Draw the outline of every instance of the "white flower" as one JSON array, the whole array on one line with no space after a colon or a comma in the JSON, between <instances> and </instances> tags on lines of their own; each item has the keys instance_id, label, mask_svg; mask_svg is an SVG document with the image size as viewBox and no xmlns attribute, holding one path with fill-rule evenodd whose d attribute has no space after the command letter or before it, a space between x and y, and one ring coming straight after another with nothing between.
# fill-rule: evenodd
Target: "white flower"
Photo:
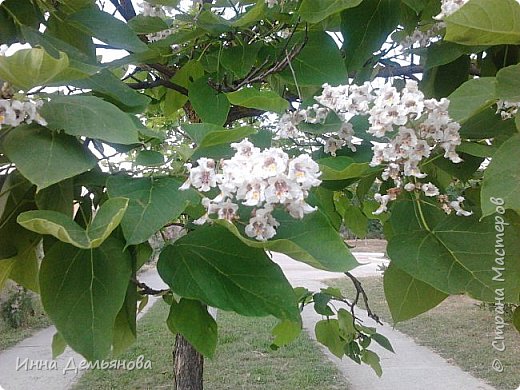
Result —
<instances>
[{"instance_id":1,"label":"white flower","mask_svg":"<svg viewBox=\"0 0 520 390\"><path fill-rule=\"evenodd\" d=\"M308 154L302 154L297 157L289 162L288 169L288 178L295 181L301 185L303 189L309 189L312 187L320 186L321 182L318 178L321 174L319 166Z\"/></svg>"},{"instance_id":2,"label":"white flower","mask_svg":"<svg viewBox=\"0 0 520 390\"><path fill-rule=\"evenodd\" d=\"M404 186L404 188L406 191L411 192L415 190L416 189L416 185L413 183L410 182L408 183Z\"/></svg>"},{"instance_id":3,"label":"white flower","mask_svg":"<svg viewBox=\"0 0 520 390\"><path fill-rule=\"evenodd\" d=\"M329 153L333 156L336 156L336 151L342 147L345 143L345 141L343 140L332 137L328 138L324 146L324 151L325 153Z\"/></svg>"},{"instance_id":4,"label":"white flower","mask_svg":"<svg viewBox=\"0 0 520 390\"><path fill-rule=\"evenodd\" d=\"M459 216L469 216L473 214L473 212L465 210L462 209L461 203L465 200L464 197L461 196L456 199L458 200L452 201L448 204L452 209L456 211L456 215Z\"/></svg>"},{"instance_id":5,"label":"white flower","mask_svg":"<svg viewBox=\"0 0 520 390\"><path fill-rule=\"evenodd\" d=\"M314 207L313 207L308 204L303 200L299 200L291 202L290 202L286 204L286 208L289 213L293 218L297 219L301 219L307 214L314 212L318 208Z\"/></svg>"},{"instance_id":6,"label":"white flower","mask_svg":"<svg viewBox=\"0 0 520 390\"><path fill-rule=\"evenodd\" d=\"M205 158L201 158L197 161L198 165L196 168L191 168L190 173L189 180L192 186L203 192L207 192L212 188L216 187L217 183L217 178L215 170L215 164L214 160ZM184 184L181 188L185 189Z\"/></svg>"},{"instance_id":7,"label":"white flower","mask_svg":"<svg viewBox=\"0 0 520 390\"><path fill-rule=\"evenodd\" d=\"M431 197L439 195L440 193L438 188L430 182L422 184L421 189L424 193L426 196Z\"/></svg>"},{"instance_id":8,"label":"white flower","mask_svg":"<svg viewBox=\"0 0 520 390\"><path fill-rule=\"evenodd\" d=\"M289 159L287 154L280 149L276 148L272 148L264 151L255 157L254 160L252 172L253 176L257 177L266 178L276 176L286 171L287 165Z\"/></svg>"},{"instance_id":9,"label":"white flower","mask_svg":"<svg viewBox=\"0 0 520 390\"><path fill-rule=\"evenodd\" d=\"M283 204L289 201L299 200L304 198L301 188L284 174L279 175L268 179L268 186L265 191L265 196L266 202L272 204L279 203Z\"/></svg>"},{"instance_id":10,"label":"white flower","mask_svg":"<svg viewBox=\"0 0 520 390\"><path fill-rule=\"evenodd\" d=\"M379 193L374 194L374 198L379 204L380 202L380 207L375 211L373 213L374 215L378 215L383 213L387 211L387 205L390 200L390 195L387 194L383 195Z\"/></svg>"}]
</instances>

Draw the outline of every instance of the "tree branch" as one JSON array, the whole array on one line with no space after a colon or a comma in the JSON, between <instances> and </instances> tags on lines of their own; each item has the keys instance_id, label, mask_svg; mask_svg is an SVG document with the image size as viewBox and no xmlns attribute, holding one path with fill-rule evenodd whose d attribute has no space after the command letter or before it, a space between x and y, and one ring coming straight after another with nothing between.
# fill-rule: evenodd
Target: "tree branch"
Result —
<instances>
[{"instance_id":1,"label":"tree branch","mask_svg":"<svg viewBox=\"0 0 520 390\"><path fill-rule=\"evenodd\" d=\"M379 318L379 316L372 312L369 306L368 301L368 297L360 281L349 272L345 272L345 275L350 278L353 283L356 290L356 296L353 302L351 307L352 311L358 302L360 296L362 296L368 316L372 319L378 324L383 325L383 324ZM353 316L355 314L352 312Z\"/></svg>"},{"instance_id":2,"label":"tree branch","mask_svg":"<svg viewBox=\"0 0 520 390\"><path fill-rule=\"evenodd\" d=\"M168 289L157 290L150 287L144 283L139 281L133 277L132 282L140 289L139 292L142 295L163 295L163 294L171 292L171 291L172 290Z\"/></svg>"},{"instance_id":3,"label":"tree branch","mask_svg":"<svg viewBox=\"0 0 520 390\"><path fill-rule=\"evenodd\" d=\"M188 97L188 90L181 86L161 78L158 78L152 81L147 81L132 83L126 83L126 85L133 89L139 90L144 89L153 88L159 86L163 86L170 89L174 90Z\"/></svg>"}]
</instances>

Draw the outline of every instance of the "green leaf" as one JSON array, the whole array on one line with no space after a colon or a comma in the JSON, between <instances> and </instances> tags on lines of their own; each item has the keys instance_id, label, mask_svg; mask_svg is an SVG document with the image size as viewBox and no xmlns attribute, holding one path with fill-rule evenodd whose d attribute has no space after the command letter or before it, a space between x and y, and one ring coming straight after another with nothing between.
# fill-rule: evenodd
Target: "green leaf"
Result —
<instances>
[{"instance_id":1,"label":"green leaf","mask_svg":"<svg viewBox=\"0 0 520 390\"><path fill-rule=\"evenodd\" d=\"M245 27L254 23L259 20L261 20L264 15L266 8L266 3L263 1L258 1L255 5L249 8L246 13L232 23L233 27Z\"/></svg>"},{"instance_id":2,"label":"green leaf","mask_svg":"<svg viewBox=\"0 0 520 390\"><path fill-rule=\"evenodd\" d=\"M285 81L291 84L296 84L300 86L320 86L325 83L336 84L345 83L347 79L347 73L341 53L337 45L331 37L324 32L309 32L307 43L298 55L292 60L291 64L294 74L290 68L287 68L279 74ZM304 38L303 34L298 33L294 35L294 42L301 42Z\"/></svg>"},{"instance_id":3,"label":"green leaf","mask_svg":"<svg viewBox=\"0 0 520 390\"><path fill-rule=\"evenodd\" d=\"M81 30L110 45L121 49L125 49L134 52L143 52L148 49L147 45L139 39L135 32L125 23L106 12L101 11L97 6L92 6L80 10L68 16L67 21Z\"/></svg>"},{"instance_id":4,"label":"green leaf","mask_svg":"<svg viewBox=\"0 0 520 390\"><path fill-rule=\"evenodd\" d=\"M363 238L367 235L368 231L368 219L365 215L360 208L352 204L348 203L345 208L345 211L343 215L345 225L359 238Z\"/></svg>"},{"instance_id":5,"label":"green leaf","mask_svg":"<svg viewBox=\"0 0 520 390\"><path fill-rule=\"evenodd\" d=\"M334 313L329 305L328 305L331 299L331 297L325 294L321 293L317 293L313 295L314 306L314 310L319 314L325 316L332 316L335 314Z\"/></svg>"},{"instance_id":6,"label":"green leaf","mask_svg":"<svg viewBox=\"0 0 520 390\"><path fill-rule=\"evenodd\" d=\"M343 47L346 53L346 68L349 73L358 70L364 66L365 62L371 58L374 52L378 51L386 40L389 34L395 29L399 22L399 8L393 0L364 0L359 6L347 10L342 13L341 31L344 37L344 42Z\"/></svg>"},{"instance_id":7,"label":"green leaf","mask_svg":"<svg viewBox=\"0 0 520 390\"><path fill-rule=\"evenodd\" d=\"M157 32L165 30L169 28L168 24L164 20L159 17L138 15L128 21L128 26L137 34L148 34Z\"/></svg>"},{"instance_id":8,"label":"green leaf","mask_svg":"<svg viewBox=\"0 0 520 390\"><path fill-rule=\"evenodd\" d=\"M317 161L320 167L322 174L320 178L323 180L341 180L363 176L370 168L368 163L358 163L353 158L345 156L337 156L335 157L328 157L320 159Z\"/></svg>"},{"instance_id":9,"label":"green leaf","mask_svg":"<svg viewBox=\"0 0 520 390\"><path fill-rule=\"evenodd\" d=\"M5 138L3 145L5 153L11 161L15 163L20 172L40 189L48 187L63 180L74 176L89 170L95 166L97 162L94 156L73 137L68 135L52 132L42 127L33 124L15 127Z\"/></svg>"},{"instance_id":10,"label":"green leaf","mask_svg":"<svg viewBox=\"0 0 520 390\"><path fill-rule=\"evenodd\" d=\"M120 144L133 144L139 142L138 131L134 123L129 116L114 105L94 96L57 96L43 106L41 110L42 116L46 118L50 129L57 130L63 130L68 134L76 136L82 136Z\"/></svg>"},{"instance_id":11,"label":"green leaf","mask_svg":"<svg viewBox=\"0 0 520 390\"><path fill-rule=\"evenodd\" d=\"M82 250L60 242L54 244L43 260L40 272L41 299L45 310L68 345L89 360L105 359L110 352L112 343L114 321L124 301L131 272L131 257L123 248L123 244L114 239L109 239L98 248L90 250Z\"/></svg>"},{"instance_id":12,"label":"green leaf","mask_svg":"<svg viewBox=\"0 0 520 390\"><path fill-rule=\"evenodd\" d=\"M300 221L281 211L276 211L273 215L280 224L276 235L273 239L263 242L253 240L243 237L235 226L224 220L214 221L229 229L243 242L252 247L263 248L270 251L283 253L294 259L308 264L316 268L334 272L345 272L358 266L359 264L346 245L341 237L331 224L328 219L321 211L316 211L307 215Z\"/></svg>"},{"instance_id":13,"label":"green leaf","mask_svg":"<svg viewBox=\"0 0 520 390\"><path fill-rule=\"evenodd\" d=\"M511 209L520 214L520 197L518 196L520 189L520 159L516 158L520 149L520 133L509 139L501 145L494 155L489 166L485 169L481 195L481 204L483 216L491 215L497 212L497 205L504 209Z\"/></svg>"},{"instance_id":14,"label":"green leaf","mask_svg":"<svg viewBox=\"0 0 520 390\"><path fill-rule=\"evenodd\" d=\"M207 307L200 302L196 300L182 298L178 304L174 302L171 306L167 322L171 328L182 334L197 351L207 357L213 357L216 349L218 333L217 324L213 317L207 312Z\"/></svg>"},{"instance_id":15,"label":"green leaf","mask_svg":"<svg viewBox=\"0 0 520 390\"><path fill-rule=\"evenodd\" d=\"M53 337L51 346L52 350L52 358L55 359L61 355L65 350L67 346L67 344L62 335L58 332L56 332Z\"/></svg>"},{"instance_id":16,"label":"green leaf","mask_svg":"<svg viewBox=\"0 0 520 390\"><path fill-rule=\"evenodd\" d=\"M509 224L496 228L494 217L488 217L481 220L476 216L465 217L453 215L446 216L436 205L421 201L402 201L394 204L390 221L394 232L388 243L387 252L393 263L404 272L446 294L459 294L466 293L476 299L494 302L495 290L503 288L505 302L517 302L520 294L520 265L515 254L520 251L520 217L511 211L500 217ZM499 256L495 251L498 244L507 248L505 256ZM496 229L503 229L504 233L498 237Z\"/></svg>"},{"instance_id":17,"label":"green leaf","mask_svg":"<svg viewBox=\"0 0 520 390\"><path fill-rule=\"evenodd\" d=\"M462 123L466 121L473 116L492 105L496 100L495 86L496 82L495 78L487 77L483 77L476 79L472 79L464 83L451 94L448 98L450 100L449 111L450 118L457 122Z\"/></svg>"},{"instance_id":18,"label":"green leaf","mask_svg":"<svg viewBox=\"0 0 520 390\"><path fill-rule=\"evenodd\" d=\"M275 337L273 341L273 345L275 349L282 346L286 345L297 339L300 334L302 330L302 326L300 322L295 322L288 320L284 320L280 322L273 328L272 333Z\"/></svg>"},{"instance_id":19,"label":"green leaf","mask_svg":"<svg viewBox=\"0 0 520 390\"><path fill-rule=\"evenodd\" d=\"M293 290L279 266L271 261L263 250L248 247L232 234L222 227L216 226L206 226L191 232L164 249L160 256L157 267L160 275L175 293L187 298L200 300L208 305L225 310L232 310L240 314L250 316L266 316L271 314L278 318L299 321L300 316Z\"/></svg>"},{"instance_id":20,"label":"green leaf","mask_svg":"<svg viewBox=\"0 0 520 390\"><path fill-rule=\"evenodd\" d=\"M496 83L497 98L509 101L516 102L520 101L520 64L510 66L502 69L497 73L496 77L497 85Z\"/></svg>"},{"instance_id":21,"label":"green leaf","mask_svg":"<svg viewBox=\"0 0 520 390\"><path fill-rule=\"evenodd\" d=\"M121 223L124 235L128 245L134 245L143 242L168 223L175 220L184 210L189 202L196 203L200 202L200 198L194 190L180 191L179 188L183 183L175 178L168 177L156 178L151 177L145 178L135 178L119 175L121 176L112 176L108 179L107 186L109 197L124 197L129 199L129 205Z\"/></svg>"},{"instance_id":22,"label":"green leaf","mask_svg":"<svg viewBox=\"0 0 520 390\"><path fill-rule=\"evenodd\" d=\"M40 234L48 234L55 237L62 242L71 244L77 247L86 249L90 248L90 242L85 230L70 218L64 214L58 212L45 210L35 210L33 211L28 211L19 215L17 222L25 228Z\"/></svg>"},{"instance_id":23,"label":"green leaf","mask_svg":"<svg viewBox=\"0 0 520 390\"><path fill-rule=\"evenodd\" d=\"M340 336L340 329L338 320L332 319L322 320L317 322L315 326L315 333L317 341L324 345L328 348L331 353L340 358L344 355L345 342Z\"/></svg>"},{"instance_id":24,"label":"green leaf","mask_svg":"<svg viewBox=\"0 0 520 390\"><path fill-rule=\"evenodd\" d=\"M394 323L404 321L415 317L435 307L448 297L448 294L442 292L434 288L430 285L415 278L400 269L393 263L384 271L384 285L385 295Z\"/></svg>"},{"instance_id":25,"label":"green leaf","mask_svg":"<svg viewBox=\"0 0 520 390\"><path fill-rule=\"evenodd\" d=\"M490 45L513 44L520 44L520 25L517 20L520 20L520 5L514 0L471 0L456 12L445 18L446 30L445 40L467 45Z\"/></svg>"},{"instance_id":26,"label":"green leaf","mask_svg":"<svg viewBox=\"0 0 520 390\"><path fill-rule=\"evenodd\" d=\"M69 67L69 62L68 57L65 53L61 52L58 59L51 56L42 48L34 48L30 49L23 49L19 50L10 56L0 56L0 79L8 81L26 91L36 86L44 85L59 79L59 74Z\"/></svg>"},{"instance_id":27,"label":"green leaf","mask_svg":"<svg viewBox=\"0 0 520 390\"><path fill-rule=\"evenodd\" d=\"M344 10L345 9L355 7L360 4L362 0L303 0L299 9L299 13L302 19L310 23L317 23L336 13Z\"/></svg>"},{"instance_id":28,"label":"green leaf","mask_svg":"<svg viewBox=\"0 0 520 390\"><path fill-rule=\"evenodd\" d=\"M128 285L124 303L116 317L114 324L112 347L112 352L113 356L118 356L130 347L136 341L136 316L137 298L138 294L134 283L131 281Z\"/></svg>"},{"instance_id":29,"label":"green leaf","mask_svg":"<svg viewBox=\"0 0 520 390\"><path fill-rule=\"evenodd\" d=\"M403 0L403 2L416 12L418 15L427 5L429 0Z\"/></svg>"},{"instance_id":30,"label":"green leaf","mask_svg":"<svg viewBox=\"0 0 520 390\"><path fill-rule=\"evenodd\" d=\"M186 124L181 126L182 128L198 146L200 148L208 148L212 146L224 144L230 144L228 143L239 141L250 135L254 134L257 131L252 127L247 126L231 129L226 129L220 126L214 125L210 123L201 123L197 124Z\"/></svg>"},{"instance_id":31,"label":"green leaf","mask_svg":"<svg viewBox=\"0 0 520 390\"><path fill-rule=\"evenodd\" d=\"M226 94L227 97L230 103L234 105L250 108L254 108L272 112L281 113L288 109L289 105L288 101L284 99L274 92L267 90L261 90L251 87L247 87L238 91Z\"/></svg>"},{"instance_id":32,"label":"green leaf","mask_svg":"<svg viewBox=\"0 0 520 390\"><path fill-rule=\"evenodd\" d=\"M202 121L220 125L224 125L227 119L228 113L230 108L230 104L225 94L217 92L208 83L208 79L204 77L193 82L189 88L189 99L195 111Z\"/></svg>"},{"instance_id":33,"label":"green leaf","mask_svg":"<svg viewBox=\"0 0 520 390\"><path fill-rule=\"evenodd\" d=\"M74 184L72 179L67 179L44 189L38 192L35 197L36 204L40 210L50 210L62 213L72 218L73 216Z\"/></svg>"},{"instance_id":34,"label":"green leaf","mask_svg":"<svg viewBox=\"0 0 520 390\"><path fill-rule=\"evenodd\" d=\"M395 352L390 342L386 337L381 334L377 333L373 333L375 334L371 335L371 339L375 341L381 346L391 352L395 353Z\"/></svg>"},{"instance_id":35,"label":"green leaf","mask_svg":"<svg viewBox=\"0 0 520 390\"><path fill-rule=\"evenodd\" d=\"M127 209L129 202L129 198L119 197L111 198L105 201L98 210L91 224L87 228L87 235L89 239L91 248L95 248L102 244L110 235L115 228L120 224Z\"/></svg>"},{"instance_id":36,"label":"green leaf","mask_svg":"<svg viewBox=\"0 0 520 390\"><path fill-rule=\"evenodd\" d=\"M260 44L245 44L227 48L222 51L220 59L222 66L232 72L236 77L241 78L246 76L251 70L256 62L258 53L262 45Z\"/></svg>"},{"instance_id":37,"label":"green leaf","mask_svg":"<svg viewBox=\"0 0 520 390\"><path fill-rule=\"evenodd\" d=\"M349 343L353 341L357 333L357 331L354 325L354 320L352 314L346 310L341 307L337 312L340 335L345 341Z\"/></svg>"},{"instance_id":38,"label":"green leaf","mask_svg":"<svg viewBox=\"0 0 520 390\"><path fill-rule=\"evenodd\" d=\"M441 40L428 47L426 55L426 62L423 69L427 70L438 66L445 65L454 61L462 55L474 53L481 51L486 48L485 46L475 47L467 46Z\"/></svg>"},{"instance_id":39,"label":"green leaf","mask_svg":"<svg viewBox=\"0 0 520 390\"><path fill-rule=\"evenodd\" d=\"M53 236L63 242L71 244L79 248L86 249L99 247L108 237L115 228L119 225L128 205L128 198L113 198L104 202L97 212L91 224L88 226L86 231L67 215L55 211L45 210L40 210L28 211L20 214L16 221L25 228L40 234L48 234Z\"/></svg>"},{"instance_id":40,"label":"green leaf","mask_svg":"<svg viewBox=\"0 0 520 390\"><path fill-rule=\"evenodd\" d=\"M496 114L496 107L490 107L473 116L465 122L463 123L459 132L462 138L477 139L479 140L487 138L493 138L499 136L512 136L516 131L513 121L502 120L500 116Z\"/></svg>"},{"instance_id":41,"label":"green leaf","mask_svg":"<svg viewBox=\"0 0 520 390\"><path fill-rule=\"evenodd\" d=\"M134 111L141 112L152 101L149 97L134 90L129 87L119 79L111 72L104 68L103 70L90 77L70 82L70 85L84 89L90 89L95 93L122 107L125 111L127 108Z\"/></svg>"},{"instance_id":42,"label":"green leaf","mask_svg":"<svg viewBox=\"0 0 520 390\"><path fill-rule=\"evenodd\" d=\"M136 157L135 163L138 165L147 166L159 166L164 164L165 160L163 154L159 152L151 150L141 150Z\"/></svg>"},{"instance_id":43,"label":"green leaf","mask_svg":"<svg viewBox=\"0 0 520 390\"><path fill-rule=\"evenodd\" d=\"M380 378L382 374L382 369L380 363L380 359L378 355L372 351L366 349L361 352L361 360L365 363L369 365Z\"/></svg>"}]
</instances>

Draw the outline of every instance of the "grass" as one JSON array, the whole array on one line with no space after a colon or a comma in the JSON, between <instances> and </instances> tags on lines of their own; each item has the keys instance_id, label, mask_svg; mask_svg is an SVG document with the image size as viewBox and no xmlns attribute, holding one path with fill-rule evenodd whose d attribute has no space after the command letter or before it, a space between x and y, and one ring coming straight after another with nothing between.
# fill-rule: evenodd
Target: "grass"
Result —
<instances>
[{"instance_id":1,"label":"grass","mask_svg":"<svg viewBox=\"0 0 520 390\"><path fill-rule=\"evenodd\" d=\"M265 318L245 318L232 313L219 311L217 318L219 329L219 343L214 359L206 359L204 378L206 388L211 390L236 389L278 390L283 389L313 390L317 389L332 390L347 390L347 384L333 364L326 359L317 345L304 334L292 344L277 351L270 350L270 330L275 323L275 319ZM152 389L171 388L172 378L171 370L172 366L171 355L174 341L174 337L166 327L165 320L168 314L168 306L159 301L138 323L138 342L119 359L134 360L141 354L152 361L152 370L140 371L114 371L93 370L86 373L75 386L75 390L86 389Z\"/></svg>"},{"instance_id":2,"label":"grass","mask_svg":"<svg viewBox=\"0 0 520 390\"><path fill-rule=\"evenodd\" d=\"M0 351L4 350L20 342L26 338L32 336L37 331L43 328L45 328L51 325L51 323L48 318L44 313L40 302L37 298L33 298L34 314L29 317L29 320L26 326L17 329L11 328L0 316Z\"/></svg>"},{"instance_id":3,"label":"grass","mask_svg":"<svg viewBox=\"0 0 520 390\"><path fill-rule=\"evenodd\" d=\"M479 307L477 302L465 296L451 296L434 309L413 319L396 325L396 329L410 336L419 344L430 348L449 361L475 376L484 380L500 390L516 390L520 382L520 334L510 325L505 328L506 351L498 352L492 348L491 343L494 338L495 323L494 313L486 308ZM372 309L386 322L391 323L391 318L384 295L382 277L360 278L369 298L369 303ZM330 285L340 288L351 297L354 291L349 281L341 280L330 281ZM504 370L501 374L492 369L491 364L495 358L500 359L504 365Z\"/></svg>"}]
</instances>

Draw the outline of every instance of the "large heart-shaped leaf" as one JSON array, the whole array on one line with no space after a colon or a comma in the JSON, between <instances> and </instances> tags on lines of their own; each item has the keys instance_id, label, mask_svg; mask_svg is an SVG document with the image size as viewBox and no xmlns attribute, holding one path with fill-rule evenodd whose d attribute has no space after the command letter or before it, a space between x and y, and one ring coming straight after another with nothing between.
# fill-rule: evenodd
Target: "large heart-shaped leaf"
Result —
<instances>
[{"instance_id":1,"label":"large heart-shaped leaf","mask_svg":"<svg viewBox=\"0 0 520 390\"><path fill-rule=\"evenodd\" d=\"M129 205L121 223L124 235L128 245L134 245L143 242L169 222L174 221L184 210L189 202L198 203L200 199L196 191L192 190L182 191L178 189L183 183L177 179L169 177L155 178L151 177L145 178L135 178L120 175L110 177L107 183L108 192L110 197L125 197L129 199Z\"/></svg>"},{"instance_id":2,"label":"large heart-shaped leaf","mask_svg":"<svg viewBox=\"0 0 520 390\"><path fill-rule=\"evenodd\" d=\"M97 162L94 156L78 142L76 138L68 135L52 132L45 128L33 124L15 127L5 138L3 145L5 153L11 161L15 163L20 172L40 189L46 188L51 185L89 170L95 166Z\"/></svg>"},{"instance_id":3,"label":"large heart-shaped leaf","mask_svg":"<svg viewBox=\"0 0 520 390\"><path fill-rule=\"evenodd\" d=\"M488 217L481 220L476 216L466 217L453 215L447 216L433 205L422 200L420 201L403 201L393 205L391 221L394 232L388 244L387 251L393 263L402 270L414 278L426 283L438 290L447 294L457 294L466 293L477 299L490 302L495 300L496 289L503 289L505 302L518 302L520 293L520 265L516 255L520 250L520 216L510 211L502 218L509 225L502 225L503 233L499 234L495 224L495 217ZM499 248L506 248L503 252Z\"/></svg>"},{"instance_id":4,"label":"large heart-shaped leaf","mask_svg":"<svg viewBox=\"0 0 520 390\"><path fill-rule=\"evenodd\" d=\"M175 241L173 245L166 247L161 253L157 267L160 275L175 293L187 298L200 300L211 306L226 310L232 310L240 314L250 316L262 316L273 315L278 318L299 321L299 312L294 292L279 266L271 261L262 249L250 248L223 227L214 225L200 228Z\"/></svg>"},{"instance_id":5,"label":"large heart-shaped leaf","mask_svg":"<svg viewBox=\"0 0 520 390\"><path fill-rule=\"evenodd\" d=\"M45 310L69 346L89 360L104 359L110 353L113 337L113 330L115 319L124 302L131 271L131 258L128 252L124 251L123 244L111 237L98 248L89 250L83 250L61 242L54 244L43 260L40 272L40 286L42 302Z\"/></svg>"},{"instance_id":6,"label":"large heart-shaped leaf","mask_svg":"<svg viewBox=\"0 0 520 390\"><path fill-rule=\"evenodd\" d=\"M129 116L114 105L94 96L57 96L43 106L41 110L41 115L47 119L48 127L54 130L63 130L68 134L76 136L82 136L120 144L131 144L139 142L138 135L138 130L136 126Z\"/></svg>"}]
</instances>

